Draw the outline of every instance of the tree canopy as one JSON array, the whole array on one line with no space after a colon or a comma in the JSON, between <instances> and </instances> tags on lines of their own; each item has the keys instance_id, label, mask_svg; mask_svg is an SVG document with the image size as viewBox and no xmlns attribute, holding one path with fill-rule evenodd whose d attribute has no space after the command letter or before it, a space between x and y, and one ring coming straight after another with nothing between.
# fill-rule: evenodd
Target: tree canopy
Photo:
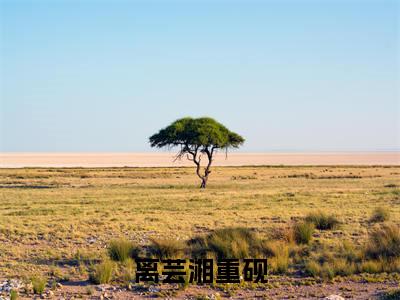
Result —
<instances>
[{"instance_id":1,"label":"tree canopy","mask_svg":"<svg viewBox=\"0 0 400 300\"><path fill-rule=\"evenodd\" d=\"M159 148L167 146L197 146L202 148L207 147L216 149L237 148L244 142L244 138L236 133L230 131L223 125L212 118L206 117L194 119L194 118L187 117L177 120L167 127L150 137L150 143L152 147L157 147Z\"/></svg>"},{"instance_id":2,"label":"tree canopy","mask_svg":"<svg viewBox=\"0 0 400 300\"><path fill-rule=\"evenodd\" d=\"M172 147L179 146L180 150L177 155L177 159L186 154L188 159L194 162L197 166L197 175L202 179L202 183L201 187L204 188L207 181L214 153L219 149L223 149L227 151L230 148L237 148L245 142L244 138L238 134L227 129L224 125L209 117L195 118L186 117L175 121L170 125L150 137L149 141L152 147ZM208 159L208 163L204 171L204 175L200 174L200 170L201 154L206 154Z\"/></svg>"}]
</instances>

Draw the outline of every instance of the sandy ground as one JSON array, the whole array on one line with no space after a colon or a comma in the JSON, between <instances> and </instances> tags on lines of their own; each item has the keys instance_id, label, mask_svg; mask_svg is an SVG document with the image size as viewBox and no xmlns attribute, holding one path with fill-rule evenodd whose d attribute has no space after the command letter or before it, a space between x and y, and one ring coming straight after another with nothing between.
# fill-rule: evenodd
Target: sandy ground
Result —
<instances>
[{"instance_id":1,"label":"sandy ground","mask_svg":"<svg viewBox=\"0 0 400 300\"><path fill-rule=\"evenodd\" d=\"M87 281L71 282L65 282L61 284L55 289L47 289L41 296L20 292L18 299L88 299L92 300L111 299L119 300L132 299L174 299L185 300L208 299L280 299L284 300L291 299L300 299L305 300L316 299L324 299L329 296L339 296L344 298L329 298L332 299L357 299L361 300L370 299L381 299L382 294L386 291L394 290L398 287L398 283L392 279L387 281L376 283L370 283L363 281L346 281L331 283L322 283L307 285L285 284L278 287L259 287L255 289L242 288L235 291L231 294L219 289L213 289L206 285L202 286L191 285L183 291L176 286L154 286L144 285L140 286L136 285L129 289L122 287L105 284L96 286L93 285ZM7 293L1 293L7 298ZM176 293L167 293L174 291Z\"/></svg>"},{"instance_id":2,"label":"sandy ground","mask_svg":"<svg viewBox=\"0 0 400 300\"><path fill-rule=\"evenodd\" d=\"M170 152L162 153L0 153L0 168L7 168L30 167L123 167L127 166L132 167L158 167L181 166L192 166L192 162L182 159L174 162L174 153ZM230 153L226 159L225 153L218 153L215 158L214 165L221 166L264 165L400 165L400 152L379 152L357 153L351 153Z\"/></svg>"}]
</instances>

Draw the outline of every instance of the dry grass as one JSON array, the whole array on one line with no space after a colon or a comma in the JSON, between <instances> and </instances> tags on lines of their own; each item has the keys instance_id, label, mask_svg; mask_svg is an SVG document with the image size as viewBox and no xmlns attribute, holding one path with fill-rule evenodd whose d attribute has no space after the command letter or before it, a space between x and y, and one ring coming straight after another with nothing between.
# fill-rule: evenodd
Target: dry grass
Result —
<instances>
[{"instance_id":1,"label":"dry grass","mask_svg":"<svg viewBox=\"0 0 400 300\"><path fill-rule=\"evenodd\" d=\"M348 240L356 244L362 244L376 225L368 221L375 208L380 206L389 207L392 223L400 226L400 181L398 177L400 167L226 167L214 169L207 190L199 190L193 168L172 168L48 169L0 169L0 277L30 277L35 274L48 274L52 269L58 278L86 278L76 257L78 250L91 256L98 257L115 237L123 237L142 247L151 244L150 240L188 240L195 236L205 236L219 229L238 226L250 229L266 240L272 231L288 228L293 222L319 210L328 215L335 215L341 222L340 228L333 231L319 231L313 242L333 243L338 240ZM313 179L302 176L302 174L314 174ZM286 257L282 257L279 264L284 265ZM237 249L244 253L247 249ZM387 189L388 184L395 185Z\"/></svg>"},{"instance_id":2,"label":"dry grass","mask_svg":"<svg viewBox=\"0 0 400 300\"><path fill-rule=\"evenodd\" d=\"M108 247L108 254L111 259L115 261L124 262L129 258L133 258L137 256L137 248L135 244L130 241L128 241L124 239L117 239L111 241Z\"/></svg>"},{"instance_id":3,"label":"dry grass","mask_svg":"<svg viewBox=\"0 0 400 300\"><path fill-rule=\"evenodd\" d=\"M339 222L336 217L330 214L320 211L317 212L313 212L307 215L308 216L304 219L308 222L314 224L317 229L322 230L331 230L336 228L339 224Z\"/></svg>"},{"instance_id":4,"label":"dry grass","mask_svg":"<svg viewBox=\"0 0 400 300\"><path fill-rule=\"evenodd\" d=\"M256 234L247 228L240 228L235 227L231 228L218 229L204 237L197 237L189 242L190 246L191 246L193 255L196 256L199 254L199 249L203 254L211 253L218 258L237 258L241 259L251 257L256 257L261 255L261 246L262 242Z\"/></svg>"},{"instance_id":5,"label":"dry grass","mask_svg":"<svg viewBox=\"0 0 400 300\"><path fill-rule=\"evenodd\" d=\"M384 222L389 220L390 218L390 210L386 207L377 207L373 212L373 213L370 219L370 222L375 222L373 223L380 222Z\"/></svg>"},{"instance_id":6,"label":"dry grass","mask_svg":"<svg viewBox=\"0 0 400 300\"><path fill-rule=\"evenodd\" d=\"M104 284L109 283L112 279L113 275L115 271L115 266L113 262L106 260L94 266L93 266L89 276L90 281L91 281L96 284Z\"/></svg>"},{"instance_id":7,"label":"dry grass","mask_svg":"<svg viewBox=\"0 0 400 300\"><path fill-rule=\"evenodd\" d=\"M382 228L374 230L370 235L368 242L366 246L366 256L371 258L378 259L394 259L400 257L400 228L395 225L383 225Z\"/></svg>"},{"instance_id":8,"label":"dry grass","mask_svg":"<svg viewBox=\"0 0 400 300\"><path fill-rule=\"evenodd\" d=\"M294 238L297 243L302 244L308 244L311 240L313 232L315 227L313 223L305 222L299 222L294 225L293 231L294 233Z\"/></svg>"},{"instance_id":9,"label":"dry grass","mask_svg":"<svg viewBox=\"0 0 400 300\"><path fill-rule=\"evenodd\" d=\"M33 276L31 280L33 292L36 294L41 294L44 292L47 282L47 281L44 277L38 276Z\"/></svg>"},{"instance_id":10,"label":"dry grass","mask_svg":"<svg viewBox=\"0 0 400 300\"><path fill-rule=\"evenodd\" d=\"M171 259L176 258L174 259L184 258L185 244L181 241L174 239L168 239L162 238L160 239L151 239L151 244L149 247L149 251L148 251L151 256L156 257L162 259Z\"/></svg>"}]
</instances>

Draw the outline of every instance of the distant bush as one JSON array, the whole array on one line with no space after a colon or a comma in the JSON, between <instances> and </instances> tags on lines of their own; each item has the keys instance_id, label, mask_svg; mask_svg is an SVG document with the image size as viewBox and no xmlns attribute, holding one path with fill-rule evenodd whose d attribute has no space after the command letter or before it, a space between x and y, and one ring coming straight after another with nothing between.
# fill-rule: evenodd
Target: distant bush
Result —
<instances>
[{"instance_id":1,"label":"distant bush","mask_svg":"<svg viewBox=\"0 0 400 300\"><path fill-rule=\"evenodd\" d=\"M375 222L373 223L388 221L390 217L390 212L388 209L388 208L383 207L379 207L374 210L372 215L370 219L370 222Z\"/></svg>"},{"instance_id":2,"label":"distant bush","mask_svg":"<svg viewBox=\"0 0 400 300\"><path fill-rule=\"evenodd\" d=\"M39 276L36 276L31 279L31 280L33 291L36 294L41 294L44 292L47 282L48 281L44 278Z\"/></svg>"},{"instance_id":3,"label":"distant bush","mask_svg":"<svg viewBox=\"0 0 400 300\"><path fill-rule=\"evenodd\" d=\"M384 187L389 188L395 188L398 186L395 184L392 183L384 185Z\"/></svg>"},{"instance_id":4,"label":"distant bush","mask_svg":"<svg viewBox=\"0 0 400 300\"><path fill-rule=\"evenodd\" d=\"M123 239L118 239L120 240L115 240L111 241L108 247L108 254L111 259L115 261L123 262L132 257L137 257L138 251L138 250L134 243L130 241Z\"/></svg>"},{"instance_id":5,"label":"distant bush","mask_svg":"<svg viewBox=\"0 0 400 300\"><path fill-rule=\"evenodd\" d=\"M339 225L340 222L335 217L331 215L327 215L327 214L320 211L319 212L313 213L308 214L305 219L306 221L314 224L317 229L322 230L331 230L335 228Z\"/></svg>"},{"instance_id":6,"label":"distant bush","mask_svg":"<svg viewBox=\"0 0 400 300\"><path fill-rule=\"evenodd\" d=\"M149 250L150 254L156 257L161 259L172 258L177 258L183 254L185 250L185 246L183 242L178 240L172 239L152 239L151 241L151 245L149 246Z\"/></svg>"},{"instance_id":7,"label":"distant bush","mask_svg":"<svg viewBox=\"0 0 400 300\"><path fill-rule=\"evenodd\" d=\"M297 244L308 244L310 241L315 228L314 224L307 222L299 222L295 224L293 228L294 238Z\"/></svg>"},{"instance_id":8,"label":"distant bush","mask_svg":"<svg viewBox=\"0 0 400 300\"><path fill-rule=\"evenodd\" d=\"M386 225L370 233L368 243L365 249L365 255L370 258L377 259L392 259L400 257L400 230L398 226L394 225Z\"/></svg>"},{"instance_id":9,"label":"distant bush","mask_svg":"<svg viewBox=\"0 0 400 300\"><path fill-rule=\"evenodd\" d=\"M90 273L89 277L90 281L91 281L96 284L103 284L108 283L111 281L114 271L114 264L112 261L106 260L99 264L94 266Z\"/></svg>"}]
</instances>

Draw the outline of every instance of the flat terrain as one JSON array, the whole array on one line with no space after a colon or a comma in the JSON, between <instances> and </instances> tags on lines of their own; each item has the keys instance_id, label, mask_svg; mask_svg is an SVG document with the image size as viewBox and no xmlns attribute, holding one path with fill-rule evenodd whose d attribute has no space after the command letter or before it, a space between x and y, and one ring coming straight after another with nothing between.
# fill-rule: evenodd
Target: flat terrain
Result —
<instances>
[{"instance_id":1,"label":"flat terrain","mask_svg":"<svg viewBox=\"0 0 400 300\"><path fill-rule=\"evenodd\" d=\"M34 167L145 167L168 167L191 166L191 163L186 160L174 161L174 153L0 153L0 167L5 168ZM320 153L238 153L230 153L227 160L224 152L219 152L215 158L214 165L221 166L238 166L283 165L337 165L400 165L400 152L352 152L330 153L326 152Z\"/></svg>"},{"instance_id":2,"label":"flat terrain","mask_svg":"<svg viewBox=\"0 0 400 300\"><path fill-rule=\"evenodd\" d=\"M102 256L109 241L120 236L146 246L150 239L159 237L185 240L196 235L206 234L215 229L240 226L253 229L262 237L267 236L271 231L289 226L294 219L304 217L307 213L319 210L335 216L341 221L340 227L331 231L317 231L314 235L314 241L334 243L347 240L359 245L365 242L368 232L377 226L368 222L375 207L387 207L390 211L390 223L400 226L400 166L331 166L255 167L216 167L211 174L208 189L198 190L199 181L192 168L42 168L0 169L0 278L17 278L22 279L37 275L66 280L63 288L56 293L85 293L85 288L73 282L83 283L88 277L86 268L78 263L78 257L97 258ZM342 293L362 297L371 297L381 290L397 286L398 282L390 279L368 285L351 282L342 282L325 284L317 283L300 288L305 298L317 298L330 293ZM284 280L284 284L255 292L242 290L243 297L253 297L256 293L274 298L284 298L289 295L299 295L290 283L296 278L295 273L286 277L276 277L277 282ZM120 299L132 297L132 291L121 292ZM190 295L198 292L194 286L181 295ZM213 293L208 288L204 288L203 293Z\"/></svg>"}]
</instances>

